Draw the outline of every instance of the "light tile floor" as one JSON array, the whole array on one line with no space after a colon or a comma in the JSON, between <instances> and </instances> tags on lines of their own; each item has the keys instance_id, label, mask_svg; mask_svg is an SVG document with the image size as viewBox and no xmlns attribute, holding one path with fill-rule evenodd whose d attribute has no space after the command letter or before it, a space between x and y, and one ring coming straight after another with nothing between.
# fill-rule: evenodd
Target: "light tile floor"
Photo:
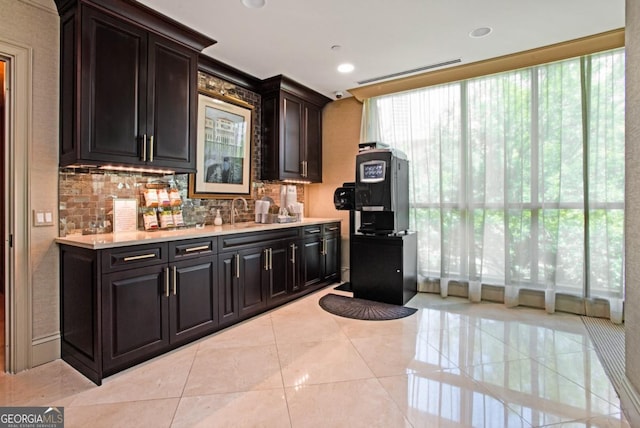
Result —
<instances>
[{"instance_id":1,"label":"light tile floor","mask_svg":"<svg viewBox=\"0 0 640 428\"><path fill-rule=\"evenodd\" d=\"M511 308L491 303L470 303L464 299L419 293L408 305L420 310L408 318L391 321L357 321L328 314L318 306L318 299L329 292L343 295L330 287L108 378L98 387L60 360L14 375L0 375L0 406L65 406L65 427L369 427L527 427L558 426L585 427L630 427L620 408L620 402L599 361L580 317L560 313L550 315L537 309Z\"/></svg>"}]
</instances>

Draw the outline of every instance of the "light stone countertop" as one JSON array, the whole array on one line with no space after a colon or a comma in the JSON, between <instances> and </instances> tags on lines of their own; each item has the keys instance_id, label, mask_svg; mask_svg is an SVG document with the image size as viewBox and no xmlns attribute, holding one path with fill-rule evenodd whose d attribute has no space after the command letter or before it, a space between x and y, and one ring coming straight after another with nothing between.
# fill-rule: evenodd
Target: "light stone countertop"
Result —
<instances>
[{"instance_id":1,"label":"light stone countertop","mask_svg":"<svg viewBox=\"0 0 640 428\"><path fill-rule=\"evenodd\" d=\"M260 224L252 222L242 222L235 225L225 224L221 226L208 225L199 229L195 227L171 230L141 231L132 232L89 235L72 235L56 238L55 242L62 244L95 250L135 245L205 237L241 233L247 233L327 223L343 221L338 218L306 218L300 222L286 223Z\"/></svg>"}]
</instances>

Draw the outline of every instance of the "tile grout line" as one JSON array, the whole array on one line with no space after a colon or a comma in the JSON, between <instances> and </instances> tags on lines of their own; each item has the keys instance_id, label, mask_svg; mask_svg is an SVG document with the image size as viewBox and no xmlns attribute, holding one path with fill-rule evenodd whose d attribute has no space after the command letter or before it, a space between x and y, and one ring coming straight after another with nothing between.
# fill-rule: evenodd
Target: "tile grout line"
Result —
<instances>
[{"instance_id":1,"label":"tile grout line","mask_svg":"<svg viewBox=\"0 0 640 428\"><path fill-rule=\"evenodd\" d=\"M190 378L193 367L198 354L200 351L200 347L202 342L197 343L197 348L194 353L192 361L187 374L185 378L185 381L180 394L177 405L173 413L169 427L173 426L177 414L184 395L185 390Z\"/></svg>"}]
</instances>

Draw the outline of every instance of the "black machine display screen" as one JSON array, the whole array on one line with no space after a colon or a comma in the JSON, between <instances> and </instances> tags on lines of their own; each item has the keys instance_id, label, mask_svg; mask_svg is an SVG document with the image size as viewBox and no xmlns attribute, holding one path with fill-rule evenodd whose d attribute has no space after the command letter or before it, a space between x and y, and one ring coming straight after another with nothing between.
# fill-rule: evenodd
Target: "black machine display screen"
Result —
<instances>
[{"instance_id":1,"label":"black machine display screen","mask_svg":"<svg viewBox=\"0 0 640 428\"><path fill-rule=\"evenodd\" d=\"M384 181L385 178L386 162L381 160L372 161L364 162L360 165L360 181L366 183L372 183Z\"/></svg>"}]
</instances>

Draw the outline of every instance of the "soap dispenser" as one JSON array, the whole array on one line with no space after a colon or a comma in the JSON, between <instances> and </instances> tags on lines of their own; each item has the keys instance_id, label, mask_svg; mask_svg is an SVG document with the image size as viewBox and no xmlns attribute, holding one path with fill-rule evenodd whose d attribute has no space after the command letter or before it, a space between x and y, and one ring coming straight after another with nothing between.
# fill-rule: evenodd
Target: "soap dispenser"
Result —
<instances>
[{"instance_id":1,"label":"soap dispenser","mask_svg":"<svg viewBox=\"0 0 640 428\"><path fill-rule=\"evenodd\" d=\"M218 208L216 211L216 216L214 219L214 225L218 226L222 225L223 222L220 214L220 210Z\"/></svg>"}]
</instances>

